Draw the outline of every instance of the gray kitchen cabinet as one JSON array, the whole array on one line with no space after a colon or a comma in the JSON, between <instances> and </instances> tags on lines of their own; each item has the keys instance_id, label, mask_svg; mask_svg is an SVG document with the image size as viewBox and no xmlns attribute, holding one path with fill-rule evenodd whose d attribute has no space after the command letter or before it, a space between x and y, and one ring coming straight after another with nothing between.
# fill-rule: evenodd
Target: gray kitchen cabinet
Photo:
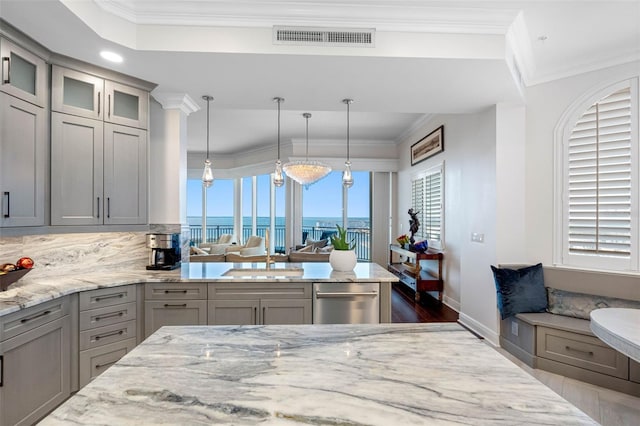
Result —
<instances>
[{"instance_id":1,"label":"gray kitchen cabinet","mask_svg":"<svg viewBox=\"0 0 640 426\"><path fill-rule=\"evenodd\" d=\"M47 102L47 67L45 61L41 58L28 50L21 47L5 38L0 38L1 75L0 84L0 91L44 108Z\"/></svg>"},{"instance_id":2,"label":"gray kitchen cabinet","mask_svg":"<svg viewBox=\"0 0 640 426\"><path fill-rule=\"evenodd\" d=\"M149 96L147 91L96 76L91 74L60 66L54 65L52 69L52 110L64 113L142 129L148 129L148 112Z\"/></svg>"},{"instance_id":3,"label":"gray kitchen cabinet","mask_svg":"<svg viewBox=\"0 0 640 426\"><path fill-rule=\"evenodd\" d=\"M51 225L93 225L103 223L104 212L103 179L103 122L71 115L52 112L51 118Z\"/></svg>"},{"instance_id":4,"label":"gray kitchen cabinet","mask_svg":"<svg viewBox=\"0 0 640 426\"><path fill-rule=\"evenodd\" d=\"M136 284L127 286L106 288L82 292L79 297L79 386L83 387L107 369L137 345L137 293Z\"/></svg>"},{"instance_id":5,"label":"gray kitchen cabinet","mask_svg":"<svg viewBox=\"0 0 640 426\"><path fill-rule=\"evenodd\" d=\"M104 187L105 211L103 215L105 224L145 224L147 220L147 134L145 130L107 123L105 123L104 134Z\"/></svg>"},{"instance_id":6,"label":"gray kitchen cabinet","mask_svg":"<svg viewBox=\"0 0 640 426\"><path fill-rule=\"evenodd\" d=\"M208 291L209 298L208 307L209 324L211 325L308 324L312 324L312 305L310 284L306 283L260 283L246 282L244 283L210 283Z\"/></svg>"},{"instance_id":7,"label":"gray kitchen cabinet","mask_svg":"<svg viewBox=\"0 0 640 426\"><path fill-rule=\"evenodd\" d=\"M45 109L5 93L0 93L0 193L1 197L0 226L4 227L27 226L43 226L45 221L45 209L44 202L45 198L46 130L47 114Z\"/></svg>"},{"instance_id":8,"label":"gray kitchen cabinet","mask_svg":"<svg viewBox=\"0 0 640 426\"><path fill-rule=\"evenodd\" d=\"M179 325L207 325L207 285L203 283L145 283L145 339L162 326Z\"/></svg>"},{"instance_id":9,"label":"gray kitchen cabinet","mask_svg":"<svg viewBox=\"0 0 640 426\"><path fill-rule=\"evenodd\" d=\"M71 389L71 318L69 314L69 298L61 298L19 311L0 318L0 425L32 425L70 396Z\"/></svg>"},{"instance_id":10,"label":"gray kitchen cabinet","mask_svg":"<svg viewBox=\"0 0 640 426\"><path fill-rule=\"evenodd\" d=\"M52 112L51 117L51 219L52 225L143 224L147 222L147 131L121 126L67 114Z\"/></svg>"}]
</instances>

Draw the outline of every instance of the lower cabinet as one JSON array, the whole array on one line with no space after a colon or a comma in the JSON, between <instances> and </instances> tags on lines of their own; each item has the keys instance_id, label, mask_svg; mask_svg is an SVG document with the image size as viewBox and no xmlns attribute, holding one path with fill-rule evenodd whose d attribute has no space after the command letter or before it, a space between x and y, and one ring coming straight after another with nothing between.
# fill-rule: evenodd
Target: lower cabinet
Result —
<instances>
[{"instance_id":1,"label":"lower cabinet","mask_svg":"<svg viewBox=\"0 0 640 426\"><path fill-rule=\"evenodd\" d=\"M65 297L14 313L0 318L0 425L28 425L33 424L69 397L71 385L71 323L68 298Z\"/></svg>"},{"instance_id":2,"label":"lower cabinet","mask_svg":"<svg viewBox=\"0 0 640 426\"><path fill-rule=\"evenodd\" d=\"M146 283L145 288L145 338L163 326L188 325L207 325L207 285L203 283Z\"/></svg>"},{"instance_id":3,"label":"lower cabinet","mask_svg":"<svg viewBox=\"0 0 640 426\"><path fill-rule=\"evenodd\" d=\"M244 282L246 283L209 283L208 324L213 325L260 325L283 324L312 324L312 311L311 288L310 283L271 283L269 284Z\"/></svg>"},{"instance_id":4,"label":"lower cabinet","mask_svg":"<svg viewBox=\"0 0 640 426\"><path fill-rule=\"evenodd\" d=\"M79 386L83 387L107 369L135 347L137 342L137 296L136 285L125 286L99 289L80 293L79 298L80 313L79 318Z\"/></svg>"}]
</instances>

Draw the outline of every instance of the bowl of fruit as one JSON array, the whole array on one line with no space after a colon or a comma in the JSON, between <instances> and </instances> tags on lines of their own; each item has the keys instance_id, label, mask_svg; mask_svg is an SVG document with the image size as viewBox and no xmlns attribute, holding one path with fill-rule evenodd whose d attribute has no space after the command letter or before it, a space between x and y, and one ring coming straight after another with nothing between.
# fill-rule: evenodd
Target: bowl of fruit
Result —
<instances>
[{"instance_id":1,"label":"bowl of fruit","mask_svg":"<svg viewBox=\"0 0 640 426\"><path fill-rule=\"evenodd\" d=\"M15 264L11 263L5 263L0 266L0 291L6 291L10 285L17 281L21 278L33 268L34 263L32 259L28 257L21 257Z\"/></svg>"}]
</instances>

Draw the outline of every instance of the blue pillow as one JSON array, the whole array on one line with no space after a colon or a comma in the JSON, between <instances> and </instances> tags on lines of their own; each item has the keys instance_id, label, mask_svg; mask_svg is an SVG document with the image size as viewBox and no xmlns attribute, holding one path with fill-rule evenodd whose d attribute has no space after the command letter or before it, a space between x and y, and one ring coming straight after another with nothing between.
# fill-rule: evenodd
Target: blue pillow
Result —
<instances>
[{"instance_id":1,"label":"blue pillow","mask_svg":"<svg viewBox=\"0 0 640 426\"><path fill-rule=\"evenodd\" d=\"M536 265L517 269L498 268L491 266L493 272L497 293L497 302L502 320L518 313L546 312L548 304L546 290L544 284L542 264L540 263Z\"/></svg>"}]
</instances>

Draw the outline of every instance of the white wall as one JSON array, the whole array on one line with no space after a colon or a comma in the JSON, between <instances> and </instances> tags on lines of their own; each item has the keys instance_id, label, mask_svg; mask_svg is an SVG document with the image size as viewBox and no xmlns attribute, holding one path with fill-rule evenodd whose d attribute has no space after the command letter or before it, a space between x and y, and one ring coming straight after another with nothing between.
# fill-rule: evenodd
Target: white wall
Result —
<instances>
[{"instance_id":1,"label":"white wall","mask_svg":"<svg viewBox=\"0 0 640 426\"><path fill-rule=\"evenodd\" d=\"M586 93L626 79L640 76L640 61L626 64L534 86L527 90L526 135L526 201L527 211L534 212L526 216L526 256L531 261L539 261L546 265L553 265L553 236L554 202L553 198L554 182L554 131L562 115L575 101Z\"/></svg>"},{"instance_id":2,"label":"white wall","mask_svg":"<svg viewBox=\"0 0 640 426\"><path fill-rule=\"evenodd\" d=\"M444 243L445 261L444 266L445 302L460 312L460 319L484 335L494 335L497 329L495 290L489 265L496 261L496 108L492 107L475 114L437 116L399 145L400 169L398 173L398 199L394 235L408 231L408 211L411 201L409 187L413 176L444 161L445 209ZM444 152L412 167L409 156L410 146L441 124L444 124ZM471 242L471 232L483 233L485 237L484 243Z\"/></svg>"}]
</instances>

